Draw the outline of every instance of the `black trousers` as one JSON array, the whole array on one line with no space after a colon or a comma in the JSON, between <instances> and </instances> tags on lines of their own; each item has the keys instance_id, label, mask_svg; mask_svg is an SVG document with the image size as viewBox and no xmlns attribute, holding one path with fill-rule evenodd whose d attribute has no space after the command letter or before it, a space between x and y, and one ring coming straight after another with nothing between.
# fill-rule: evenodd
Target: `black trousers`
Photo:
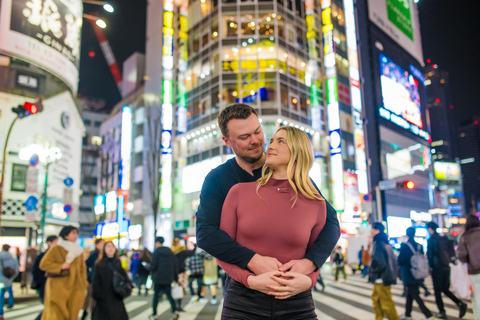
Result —
<instances>
[{"instance_id":1,"label":"black trousers","mask_svg":"<svg viewBox=\"0 0 480 320\"><path fill-rule=\"evenodd\" d=\"M167 285L158 284L154 284L154 292L153 301L152 303L153 315L157 315L157 310L158 302L163 293L167 296L167 300L168 299L171 306L171 312L173 313L177 311L176 303L172 297L171 292L171 284Z\"/></svg>"},{"instance_id":2,"label":"black trousers","mask_svg":"<svg viewBox=\"0 0 480 320\"><path fill-rule=\"evenodd\" d=\"M432 316L432 314L428 308L425 305L423 301L420 297L419 286L421 285L417 284L407 284L406 287L406 306L405 315L407 316L411 316L413 301L414 300L416 301L425 317L428 318Z\"/></svg>"},{"instance_id":3,"label":"black trousers","mask_svg":"<svg viewBox=\"0 0 480 320\"><path fill-rule=\"evenodd\" d=\"M432 269L432 278L434 287L436 303L440 313L445 313L444 304L442 300L442 292L453 301L456 305L460 305L461 301L449 290L450 284L450 268L446 269Z\"/></svg>"},{"instance_id":4,"label":"black trousers","mask_svg":"<svg viewBox=\"0 0 480 320\"><path fill-rule=\"evenodd\" d=\"M281 300L246 287L242 284L231 279L226 291L221 320L317 320L312 295L310 290L308 290L288 299Z\"/></svg>"}]
</instances>

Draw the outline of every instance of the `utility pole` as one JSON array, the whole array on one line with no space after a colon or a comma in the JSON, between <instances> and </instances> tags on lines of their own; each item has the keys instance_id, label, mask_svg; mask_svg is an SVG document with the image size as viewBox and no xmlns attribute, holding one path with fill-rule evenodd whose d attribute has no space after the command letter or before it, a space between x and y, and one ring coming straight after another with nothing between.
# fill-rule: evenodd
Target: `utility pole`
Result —
<instances>
[{"instance_id":1,"label":"utility pole","mask_svg":"<svg viewBox=\"0 0 480 320\"><path fill-rule=\"evenodd\" d=\"M48 197L47 197L48 177L49 167L51 163L50 161L49 163L47 158L45 177L45 180L43 196L42 201L42 208L41 227L41 231L42 233L40 245L40 252L42 251L44 243L45 235L44 233L46 216L47 206L47 201Z\"/></svg>"},{"instance_id":2,"label":"utility pole","mask_svg":"<svg viewBox=\"0 0 480 320\"><path fill-rule=\"evenodd\" d=\"M3 152L2 168L1 172L0 191L0 237L1 235L1 221L3 213L2 208L3 204L4 184L6 167L6 163L7 147L10 135L13 127L15 123L19 118L18 115L12 122L9 129L7 134Z\"/></svg>"}]
</instances>

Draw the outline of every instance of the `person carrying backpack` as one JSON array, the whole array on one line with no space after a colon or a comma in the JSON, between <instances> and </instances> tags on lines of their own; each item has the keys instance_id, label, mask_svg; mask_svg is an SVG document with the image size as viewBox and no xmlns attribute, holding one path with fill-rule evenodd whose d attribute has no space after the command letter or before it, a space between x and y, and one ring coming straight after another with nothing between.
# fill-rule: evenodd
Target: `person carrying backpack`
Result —
<instances>
[{"instance_id":1,"label":"person carrying backpack","mask_svg":"<svg viewBox=\"0 0 480 320\"><path fill-rule=\"evenodd\" d=\"M368 271L369 275L369 282L374 284L373 291L371 297L372 298L375 320L382 320L386 318L389 320L400 320L392 297L391 288L391 284L396 284L397 266L396 258L393 253L393 248L388 243L388 238L384 231L385 229L384 224L377 222L373 224L371 231L371 235L373 238L373 246L370 267Z\"/></svg>"},{"instance_id":2,"label":"person carrying backpack","mask_svg":"<svg viewBox=\"0 0 480 320\"><path fill-rule=\"evenodd\" d=\"M414 241L415 232L415 228L411 227L406 230L407 242L402 244L400 249L400 253L398 257L398 264L401 268L401 273L402 279L406 288L406 298L405 315L399 319L412 319L411 315L413 302L414 299L419 306L420 309L427 319L433 319L432 314L428 308L425 305L419 294L419 288L429 273L429 267L421 245Z\"/></svg>"},{"instance_id":3,"label":"person carrying backpack","mask_svg":"<svg viewBox=\"0 0 480 320\"><path fill-rule=\"evenodd\" d=\"M455 261L455 253L452 240L451 242L447 237L439 235L436 230L439 226L435 222L430 222L426 225L431 236L428 240L428 246L427 255L430 267L432 270L432 278L434 287L436 303L440 313L436 315L437 318L442 319L447 319L442 298L442 292L454 302L459 308L459 318L462 318L466 313L467 309L467 305L460 300L449 290L450 284L450 268L449 264Z\"/></svg>"}]
</instances>

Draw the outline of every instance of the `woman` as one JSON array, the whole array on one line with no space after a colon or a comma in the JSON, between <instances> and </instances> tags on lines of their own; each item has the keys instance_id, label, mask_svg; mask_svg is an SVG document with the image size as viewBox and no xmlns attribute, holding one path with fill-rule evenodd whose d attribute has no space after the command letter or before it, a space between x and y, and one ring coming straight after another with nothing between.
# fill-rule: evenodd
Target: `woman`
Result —
<instances>
[{"instance_id":1,"label":"woman","mask_svg":"<svg viewBox=\"0 0 480 320\"><path fill-rule=\"evenodd\" d=\"M147 280L150 273L149 268L150 270L151 256L151 255L148 249L143 249L139 258L139 262L136 280L138 280L136 284L138 288L138 295L141 295L141 286L144 285L145 287L145 296L149 295L148 294Z\"/></svg>"},{"instance_id":2,"label":"woman","mask_svg":"<svg viewBox=\"0 0 480 320\"><path fill-rule=\"evenodd\" d=\"M92 296L95 300L96 303L92 312L92 320L127 320L128 316L123 302L123 298L119 296L114 292L113 283L113 269L125 277L125 279L129 279L121 264L116 247L111 241L107 241L104 246L103 251L99 259L96 263L92 280Z\"/></svg>"},{"instance_id":3,"label":"woman","mask_svg":"<svg viewBox=\"0 0 480 320\"><path fill-rule=\"evenodd\" d=\"M44 311L42 316L42 320L77 320L85 299L86 291L88 285L86 265L83 256L83 248L76 243L78 236L78 229L72 226L66 226L61 230L58 245L54 246L47 251L40 263L40 269L47 273L47 279L45 289Z\"/></svg>"},{"instance_id":4,"label":"woman","mask_svg":"<svg viewBox=\"0 0 480 320\"><path fill-rule=\"evenodd\" d=\"M460 239L458 247L457 256L461 262L468 263L468 272L473 291L472 300L474 316L476 320L480 319L480 220L474 215L470 214L467 218L465 226L465 231Z\"/></svg>"},{"instance_id":5,"label":"woman","mask_svg":"<svg viewBox=\"0 0 480 320\"><path fill-rule=\"evenodd\" d=\"M237 242L261 255L276 258L283 264L293 260L303 259L307 251L313 244L325 224L326 218L326 203L312 183L309 177L309 171L313 163L313 150L308 136L302 131L293 127L281 127L274 135L267 150L265 164L262 170L262 177L256 182L238 184L232 187L225 201L222 211L220 228L225 231ZM222 319L248 319L269 318L293 320L297 319L308 320L317 319L312 297L311 290L316 282L319 271L313 273L308 276L299 273L274 271L258 275L230 264L218 261L219 265L235 280L230 282L226 289L223 308ZM281 290L295 282L293 290Z\"/></svg>"}]
</instances>

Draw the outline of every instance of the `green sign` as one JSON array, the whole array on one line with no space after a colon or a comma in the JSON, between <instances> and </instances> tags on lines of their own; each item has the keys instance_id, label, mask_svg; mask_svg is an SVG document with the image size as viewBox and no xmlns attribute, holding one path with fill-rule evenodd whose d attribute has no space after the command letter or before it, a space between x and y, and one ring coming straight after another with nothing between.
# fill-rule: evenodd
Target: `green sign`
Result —
<instances>
[{"instance_id":1,"label":"green sign","mask_svg":"<svg viewBox=\"0 0 480 320\"><path fill-rule=\"evenodd\" d=\"M185 220L181 221L176 221L175 224L175 228L178 229L184 229L189 227L190 225L190 221L188 220Z\"/></svg>"},{"instance_id":2,"label":"green sign","mask_svg":"<svg viewBox=\"0 0 480 320\"><path fill-rule=\"evenodd\" d=\"M337 82L337 78L336 77L332 77L332 78L327 79L326 84L326 96L327 104L331 104L337 102L338 102Z\"/></svg>"},{"instance_id":3,"label":"green sign","mask_svg":"<svg viewBox=\"0 0 480 320\"><path fill-rule=\"evenodd\" d=\"M409 38L413 41L413 26L412 19L411 4L410 0L386 0L387 12L389 21L391 22Z\"/></svg>"}]
</instances>

